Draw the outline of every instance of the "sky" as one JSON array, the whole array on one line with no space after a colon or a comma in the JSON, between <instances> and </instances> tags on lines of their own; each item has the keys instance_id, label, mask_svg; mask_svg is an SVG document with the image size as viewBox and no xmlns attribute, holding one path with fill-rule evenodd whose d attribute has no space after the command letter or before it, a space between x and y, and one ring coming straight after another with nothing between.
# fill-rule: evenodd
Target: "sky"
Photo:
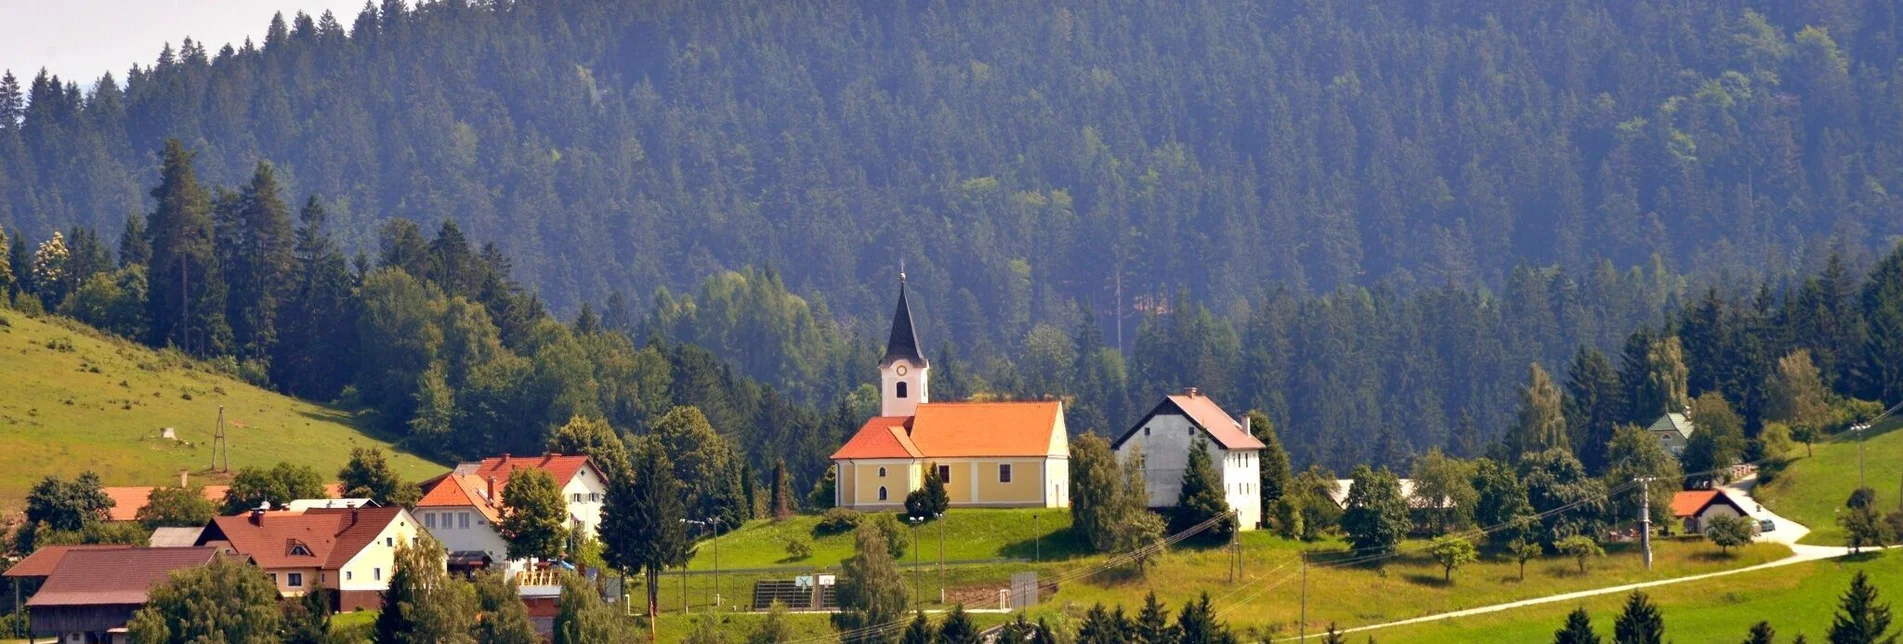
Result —
<instances>
[{"instance_id":1,"label":"sky","mask_svg":"<svg viewBox=\"0 0 1903 644\"><path fill-rule=\"evenodd\" d=\"M239 47L247 36L260 44L273 14L282 10L288 21L299 9L316 17L326 10L334 11L342 23L349 26L364 5L364 0L0 0L0 70L11 70L25 84L43 68L65 81L75 81L87 89L108 70L122 83L131 65L151 66L168 41L176 49L186 36L205 42L207 51L213 54L226 43Z\"/></svg>"}]
</instances>

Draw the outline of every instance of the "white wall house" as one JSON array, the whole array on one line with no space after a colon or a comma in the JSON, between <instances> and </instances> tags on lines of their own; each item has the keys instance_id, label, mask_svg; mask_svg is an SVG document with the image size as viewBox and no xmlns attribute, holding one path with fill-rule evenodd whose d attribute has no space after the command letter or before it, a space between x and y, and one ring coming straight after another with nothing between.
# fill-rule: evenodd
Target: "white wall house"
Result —
<instances>
[{"instance_id":1,"label":"white wall house","mask_svg":"<svg viewBox=\"0 0 1903 644\"><path fill-rule=\"evenodd\" d=\"M1252 530L1261 524L1259 477L1259 456L1265 445L1251 435L1246 417L1232 417L1192 386L1181 394L1168 396L1111 445L1122 460L1140 453L1143 458L1150 506L1154 508L1173 507L1180 496L1183 477L1191 449L1205 450L1218 472L1231 509L1237 511L1241 530Z\"/></svg>"},{"instance_id":2,"label":"white wall house","mask_svg":"<svg viewBox=\"0 0 1903 644\"><path fill-rule=\"evenodd\" d=\"M587 457L552 454L528 457L505 456L460 464L452 472L424 484L425 492L414 512L425 529L449 551L452 563L473 560L480 554L495 562L508 562L507 544L496 528L502 514L502 494L512 473L522 469L538 469L549 473L559 485L567 507L569 527L578 534L593 537L599 527L607 489L604 476ZM512 570L519 569L526 561L514 561L507 566Z\"/></svg>"}]
</instances>

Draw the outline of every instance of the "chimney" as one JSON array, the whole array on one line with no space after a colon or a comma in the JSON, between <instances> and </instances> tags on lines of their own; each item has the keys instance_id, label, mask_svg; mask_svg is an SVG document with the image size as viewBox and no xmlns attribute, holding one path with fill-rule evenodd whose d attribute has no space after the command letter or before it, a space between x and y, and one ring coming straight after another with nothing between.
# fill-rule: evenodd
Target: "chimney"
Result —
<instances>
[{"instance_id":1,"label":"chimney","mask_svg":"<svg viewBox=\"0 0 1903 644\"><path fill-rule=\"evenodd\" d=\"M490 475L486 480L485 494L486 500L493 504L496 498L496 477Z\"/></svg>"},{"instance_id":2,"label":"chimney","mask_svg":"<svg viewBox=\"0 0 1903 644\"><path fill-rule=\"evenodd\" d=\"M251 511L249 515L249 522L254 525L261 525L261 521L262 517L265 513L265 507L259 507Z\"/></svg>"},{"instance_id":3,"label":"chimney","mask_svg":"<svg viewBox=\"0 0 1903 644\"><path fill-rule=\"evenodd\" d=\"M510 453L502 453L500 459L501 464L507 464L510 458Z\"/></svg>"},{"instance_id":4,"label":"chimney","mask_svg":"<svg viewBox=\"0 0 1903 644\"><path fill-rule=\"evenodd\" d=\"M349 527L352 527L356 526L359 520L359 510L353 508L350 513L350 518Z\"/></svg>"},{"instance_id":5,"label":"chimney","mask_svg":"<svg viewBox=\"0 0 1903 644\"><path fill-rule=\"evenodd\" d=\"M1183 392L1185 396L1193 398L1199 396L1199 389L1194 386L1184 387Z\"/></svg>"}]
</instances>

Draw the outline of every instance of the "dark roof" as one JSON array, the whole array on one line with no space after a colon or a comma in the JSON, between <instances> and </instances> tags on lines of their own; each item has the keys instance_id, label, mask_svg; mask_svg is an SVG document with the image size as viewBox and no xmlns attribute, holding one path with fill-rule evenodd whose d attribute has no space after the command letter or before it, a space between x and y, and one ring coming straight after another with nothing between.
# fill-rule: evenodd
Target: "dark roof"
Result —
<instances>
[{"instance_id":1,"label":"dark roof","mask_svg":"<svg viewBox=\"0 0 1903 644\"><path fill-rule=\"evenodd\" d=\"M900 293L886 350L880 364L881 368L889 366L899 359L904 359L921 368L928 366L928 362L918 347L917 333L909 308L904 279L901 275Z\"/></svg>"},{"instance_id":2,"label":"dark roof","mask_svg":"<svg viewBox=\"0 0 1903 644\"><path fill-rule=\"evenodd\" d=\"M203 545L221 541L229 543L233 550L252 559L259 566L267 569L297 567L334 569L340 567L372 543L378 534L404 512L400 506L356 509L314 509L301 512L264 512L254 517L250 514L215 518L199 537L198 543Z\"/></svg>"},{"instance_id":3,"label":"dark roof","mask_svg":"<svg viewBox=\"0 0 1903 644\"><path fill-rule=\"evenodd\" d=\"M208 564L216 554L217 548L127 548L68 551L52 574L27 604L34 607L57 606L144 604L148 589L164 579L171 571Z\"/></svg>"}]
</instances>

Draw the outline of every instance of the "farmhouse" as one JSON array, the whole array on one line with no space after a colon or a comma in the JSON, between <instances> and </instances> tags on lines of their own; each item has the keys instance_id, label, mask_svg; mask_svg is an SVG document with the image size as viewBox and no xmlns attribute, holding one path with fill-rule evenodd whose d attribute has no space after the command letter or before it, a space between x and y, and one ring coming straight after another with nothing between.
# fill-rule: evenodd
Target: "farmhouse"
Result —
<instances>
[{"instance_id":1,"label":"farmhouse","mask_svg":"<svg viewBox=\"0 0 1903 644\"><path fill-rule=\"evenodd\" d=\"M207 564L218 554L215 548L145 548L125 546L82 547L47 546L34 553L4 573L7 578L44 580L35 594L26 602L33 636L55 636L59 642L86 642L119 644L127 641L126 623L147 602L147 591L173 571Z\"/></svg>"},{"instance_id":2,"label":"farmhouse","mask_svg":"<svg viewBox=\"0 0 1903 644\"><path fill-rule=\"evenodd\" d=\"M449 551L451 568L460 571L474 570L496 561L508 561L507 544L495 527L502 517L502 493L513 473L526 469L535 469L547 472L560 488L566 503L570 527L579 535L593 536L600 523L607 482L601 471L586 456L551 454L521 458L507 454L477 462L459 464L452 472L423 483L425 493L416 506L416 513L423 526ZM519 568L523 562L512 562L510 568Z\"/></svg>"},{"instance_id":3,"label":"farmhouse","mask_svg":"<svg viewBox=\"0 0 1903 644\"><path fill-rule=\"evenodd\" d=\"M311 592L327 592L335 610L380 609L382 592L387 590L393 571L397 544L413 544L420 531L415 519L403 507L376 507L355 509L315 509L300 511L252 511L244 515L214 518L197 539L196 546L211 546L246 557L273 579L283 597L298 597Z\"/></svg>"},{"instance_id":4,"label":"farmhouse","mask_svg":"<svg viewBox=\"0 0 1903 644\"><path fill-rule=\"evenodd\" d=\"M1182 482L1192 450L1203 450L1216 468L1230 507L1238 513L1241 530L1254 530L1260 523L1259 455L1266 446L1251 434L1247 417L1232 417L1196 388L1191 386L1180 394L1167 396L1145 416L1111 444L1121 460L1142 456L1150 508L1173 507L1180 497Z\"/></svg>"},{"instance_id":5,"label":"farmhouse","mask_svg":"<svg viewBox=\"0 0 1903 644\"><path fill-rule=\"evenodd\" d=\"M837 506L860 509L887 509L902 506L906 495L924 484L927 466L944 482L952 507L1066 507L1068 503L1068 437L1060 401L991 402L930 402L929 397L929 361L921 353L901 274L900 293L887 348L879 366L881 414L867 421L831 458L835 466Z\"/></svg>"},{"instance_id":6,"label":"farmhouse","mask_svg":"<svg viewBox=\"0 0 1903 644\"><path fill-rule=\"evenodd\" d=\"M1680 491L1675 494L1670 507L1674 518L1681 521L1685 534L1697 534L1703 532L1709 519L1716 516L1749 517L1748 512L1722 491L1714 489Z\"/></svg>"},{"instance_id":7,"label":"farmhouse","mask_svg":"<svg viewBox=\"0 0 1903 644\"><path fill-rule=\"evenodd\" d=\"M1695 427L1688 417L1681 413L1671 412L1661 416L1645 431L1659 440L1668 453L1677 456L1682 454Z\"/></svg>"}]
</instances>

